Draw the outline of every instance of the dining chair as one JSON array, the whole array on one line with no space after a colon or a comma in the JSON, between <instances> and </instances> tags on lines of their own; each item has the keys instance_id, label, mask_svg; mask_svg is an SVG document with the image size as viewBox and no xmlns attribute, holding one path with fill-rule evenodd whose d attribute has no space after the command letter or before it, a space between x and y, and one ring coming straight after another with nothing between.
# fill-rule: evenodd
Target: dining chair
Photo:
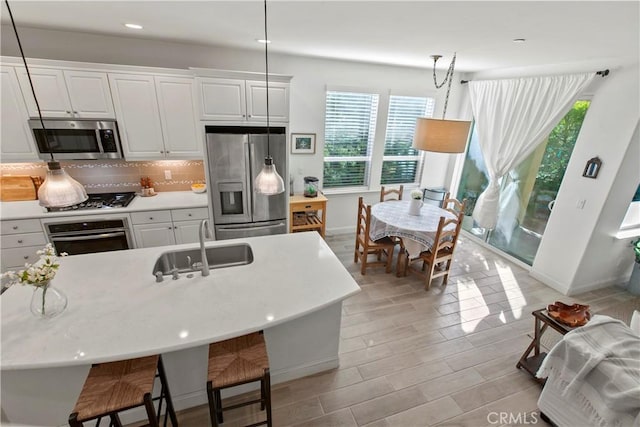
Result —
<instances>
[{"instance_id":1,"label":"dining chair","mask_svg":"<svg viewBox=\"0 0 640 427\"><path fill-rule=\"evenodd\" d=\"M454 218L439 217L440 218L433 245L430 250L421 252L419 256L413 259L409 259L408 256L404 256L404 269L398 260L398 269L411 272L425 278L425 289L429 290L433 279L439 277L443 277L442 286L447 284L449 274L457 241L459 236L464 215L464 201L463 203L461 212ZM420 269L414 268L411 264L416 261L422 261L422 266ZM450 225L454 225L455 228L451 229Z\"/></svg>"},{"instance_id":2,"label":"dining chair","mask_svg":"<svg viewBox=\"0 0 640 427\"><path fill-rule=\"evenodd\" d=\"M361 260L361 274L365 276L367 266L380 265L385 265L387 274L391 272L393 254L396 243L388 237L372 241L369 236L371 221L371 206L363 202L363 198L359 196L356 236L354 258L354 264ZM376 261L368 261L370 253L378 256ZM381 259L382 255L386 255L386 260Z\"/></svg>"},{"instance_id":3,"label":"dining chair","mask_svg":"<svg viewBox=\"0 0 640 427\"><path fill-rule=\"evenodd\" d=\"M446 197L443 201L442 205L442 209L444 209L459 217L460 213L464 213L464 209L466 204L466 198L462 202L454 198L450 198L448 192Z\"/></svg>"},{"instance_id":4,"label":"dining chair","mask_svg":"<svg viewBox=\"0 0 640 427\"><path fill-rule=\"evenodd\" d=\"M400 185L398 189L393 189L385 190L385 186L381 186L380 197L380 202L388 201L393 200L402 200L403 190L403 185ZM396 194L397 198L393 197L394 194ZM388 195L392 196L391 197L387 198Z\"/></svg>"}]
</instances>

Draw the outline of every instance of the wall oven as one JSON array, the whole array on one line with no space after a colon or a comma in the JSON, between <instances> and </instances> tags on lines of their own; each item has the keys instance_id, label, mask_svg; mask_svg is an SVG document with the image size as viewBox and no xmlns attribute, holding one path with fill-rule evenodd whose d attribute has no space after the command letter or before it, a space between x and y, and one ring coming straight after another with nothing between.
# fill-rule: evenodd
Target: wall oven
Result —
<instances>
[{"instance_id":1,"label":"wall oven","mask_svg":"<svg viewBox=\"0 0 640 427\"><path fill-rule=\"evenodd\" d=\"M121 146L116 122L112 120L80 120L54 119L44 120L46 131L46 140L45 132L40 121L31 119L29 124L34 136L39 153L39 157L44 160L49 160L52 153L57 160L112 159L119 159L123 158Z\"/></svg>"},{"instance_id":2,"label":"wall oven","mask_svg":"<svg viewBox=\"0 0 640 427\"><path fill-rule=\"evenodd\" d=\"M100 217L96 217L77 219L66 218L62 220L47 219L43 221L48 238L58 253L66 252L70 255L74 255L109 251L130 249L134 247L128 225L128 217Z\"/></svg>"}]
</instances>

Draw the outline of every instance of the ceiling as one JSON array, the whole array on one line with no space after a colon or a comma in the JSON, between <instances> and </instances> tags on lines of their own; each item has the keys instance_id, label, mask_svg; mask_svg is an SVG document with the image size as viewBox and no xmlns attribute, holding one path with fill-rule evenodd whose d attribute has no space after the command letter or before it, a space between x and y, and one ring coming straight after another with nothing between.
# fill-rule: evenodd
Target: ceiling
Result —
<instances>
[{"instance_id":1,"label":"ceiling","mask_svg":"<svg viewBox=\"0 0 640 427\"><path fill-rule=\"evenodd\" d=\"M457 52L456 70L470 72L506 68L596 61L610 66L638 62L640 51L640 1L538 1L534 2L516 1L439 1L283 1L271 0L268 5L270 52L410 66L431 67L430 54L442 54L445 58L437 64L439 68L446 68L453 54ZM263 3L258 1L36 1L14 0L10 3L17 25L202 44L254 49L264 49L256 40L264 36ZM131 30L124 27L124 23L143 24L144 30ZM8 14L3 1L1 23L8 24ZM525 43L513 43L513 38L526 38Z\"/></svg>"}]
</instances>

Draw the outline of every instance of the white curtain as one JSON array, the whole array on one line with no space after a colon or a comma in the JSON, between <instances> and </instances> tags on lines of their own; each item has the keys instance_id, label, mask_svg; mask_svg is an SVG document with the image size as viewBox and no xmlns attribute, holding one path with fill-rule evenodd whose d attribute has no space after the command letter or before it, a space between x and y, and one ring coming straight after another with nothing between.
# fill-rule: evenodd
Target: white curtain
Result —
<instances>
[{"instance_id":1,"label":"white curtain","mask_svg":"<svg viewBox=\"0 0 640 427\"><path fill-rule=\"evenodd\" d=\"M496 227L499 205L501 178L523 160L544 140L559 121L572 107L581 91L594 79L596 73L583 73L579 74L498 80L474 81L469 82L470 97L479 143L489 175L489 185L477 200L472 218L482 227L492 229Z\"/></svg>"}]
</instances>

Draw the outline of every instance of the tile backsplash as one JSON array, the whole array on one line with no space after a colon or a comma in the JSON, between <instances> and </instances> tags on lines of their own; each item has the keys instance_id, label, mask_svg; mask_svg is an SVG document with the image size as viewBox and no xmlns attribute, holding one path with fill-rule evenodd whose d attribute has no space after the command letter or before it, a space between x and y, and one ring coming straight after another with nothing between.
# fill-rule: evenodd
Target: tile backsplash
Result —
<instances>
[{"instance_id":1,"label":"tile backsplash","mask_svg":"<svg viewBox=\"0 0 640 427\"><path fill-rule=\"evenodd\" d=\"M92 161L59 161L66 172L83 185L88 193L94 193L140 191L140 177L149 176L156 192L169 191L189 191L192 183L205 183L203 160L171 160L149 161L99 160ZM0 164L0 175L24 175L46 177L47 163L39 162L37 163L6 163ZM171 179L165 179L165 171L170 171Z\"/></svg>"}]
</instances>

